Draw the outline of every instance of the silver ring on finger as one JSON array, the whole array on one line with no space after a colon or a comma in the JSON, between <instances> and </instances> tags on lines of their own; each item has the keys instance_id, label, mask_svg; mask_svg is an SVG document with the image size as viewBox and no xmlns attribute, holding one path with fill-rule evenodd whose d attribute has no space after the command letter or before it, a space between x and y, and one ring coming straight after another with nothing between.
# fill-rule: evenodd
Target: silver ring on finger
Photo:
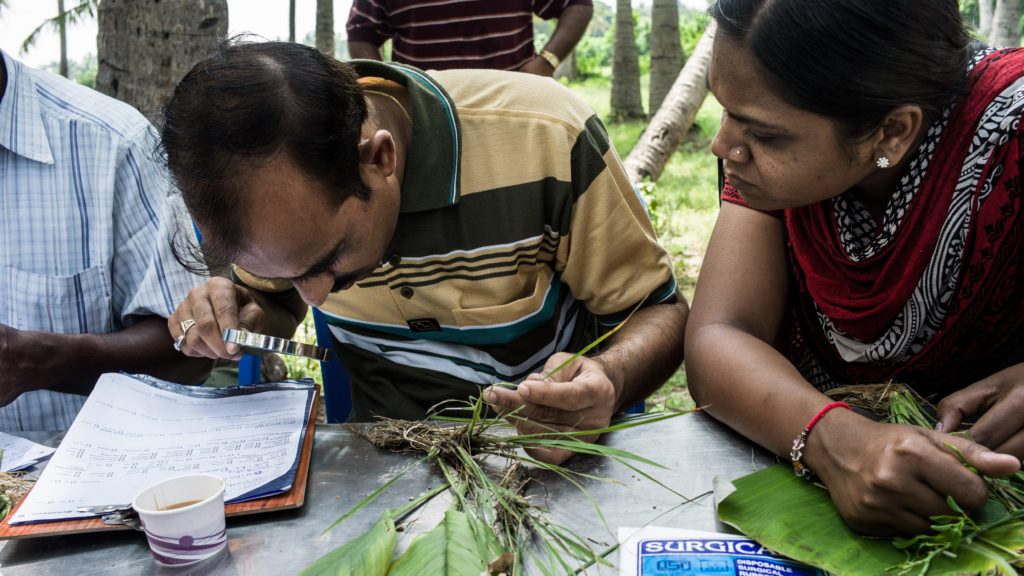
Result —
<instances>
[{"instance_id":1,"label":"silver ring on finger","mask_svg":"<svg viewBox=\"0 0 1024 576\"><path fill-rule=\"evenodd\" d=\"M181 352L185 339L185 334L183 333L176 338L174 342L173 346L176 351Z\"/></svg>"},{"instance_id":2,"label":"silver ring on finger","mask_svg":"<svg viewBox=\"0 0 1024 576\"><path fill-rule=\"evenodd\" d=\"M188 330L196 324L195 319L187 319L180 322L179 325L181 329L182 333L182 338L187 334Z\"/></svg>"}]
</instances>

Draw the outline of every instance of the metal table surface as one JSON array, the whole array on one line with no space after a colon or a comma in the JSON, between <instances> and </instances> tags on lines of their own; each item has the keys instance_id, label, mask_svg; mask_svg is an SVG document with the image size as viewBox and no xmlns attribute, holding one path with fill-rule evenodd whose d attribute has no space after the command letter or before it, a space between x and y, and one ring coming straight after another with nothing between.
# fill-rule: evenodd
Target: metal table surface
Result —
<instances>
[{"instance_id":1,"label":"metal table surface","mask_svg":"<svg viewBox=\"0 0 1024 576\"><path fill-rule=\"evenodd\" d=\"M441 484L441 475L429 466L416 466L375 501L326 534L321 533L362 498L407 467L416 457L379 451L343 425L321 426L316 431L305 503L300 509L228 518L228 552L189 568L167 568L153 562L142 532L124 531L12 540L0 543L0 576L180 574L273 575L295 574L314 560L371 527L383 509L401 506L411 497ZM697 500L681 506L681 498L625 466L603 457L576 455L568 463L569 468L619 482L583 482L607 523L602 522L591 500L568 482L546 471L533 470L530 492L549 509L549 518L589 539L597 552L615 544L617 527L652 525L723 531L716 519L710 494L715 476L733 479L776 462L774 458L703 413L696 413L609 434L601 442L647 457L668 468L646 470L650 475L683 495ZM430 504L407 519L408 527L401 535L399 547L407 545L413 534L432 528L445 506ZM60 435L37 433L25 437L53 445ZM618 574L606 566L593 566L587 574ZM608 558L614 565L619 554L613 552Z\"/></svg>"}]
</instances>

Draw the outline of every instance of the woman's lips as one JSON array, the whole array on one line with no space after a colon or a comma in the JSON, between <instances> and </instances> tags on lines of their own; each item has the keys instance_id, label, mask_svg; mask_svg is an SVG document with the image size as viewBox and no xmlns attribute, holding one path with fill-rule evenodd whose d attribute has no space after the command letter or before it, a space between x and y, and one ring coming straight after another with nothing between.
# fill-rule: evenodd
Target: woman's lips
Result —
<instances>
[{"instance_id":1,"label":"woman's lips","mask_svg":"<svg viewBox=\"0 0 1024 576\"><path fill-rule=\"evenodd\" d=\"M726 177L730 184L742 193L742 192L746 191L757 187L748 181L743 179L732 173L726 172Z\"/></svg>"}]
</instances>

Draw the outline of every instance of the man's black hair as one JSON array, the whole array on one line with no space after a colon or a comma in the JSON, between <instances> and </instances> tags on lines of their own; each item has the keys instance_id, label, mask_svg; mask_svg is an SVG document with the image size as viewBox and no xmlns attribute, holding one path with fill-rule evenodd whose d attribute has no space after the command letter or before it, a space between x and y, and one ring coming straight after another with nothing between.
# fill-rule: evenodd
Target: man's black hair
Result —
<instances>
[{"instance_id":1,"label":"man's black hair","mask_svg":"<svg viewBox=\"0 0 1024 576\"><path fill-rule=\"evenodd\" d=\"M213 56L196 64L178 84L163 110L162 142L171 174L194 220L206 231L202 251L213 270L232 261L252 231L247 229L247 172L275 155L282 154L322 187L328 201L334 208L353 195L365 200L370 193L359 177L358 141L367 110L363 93L353 68L306 45L283 42L248 42L233 38L222 45Z\"/></svg>"}]
</instances>

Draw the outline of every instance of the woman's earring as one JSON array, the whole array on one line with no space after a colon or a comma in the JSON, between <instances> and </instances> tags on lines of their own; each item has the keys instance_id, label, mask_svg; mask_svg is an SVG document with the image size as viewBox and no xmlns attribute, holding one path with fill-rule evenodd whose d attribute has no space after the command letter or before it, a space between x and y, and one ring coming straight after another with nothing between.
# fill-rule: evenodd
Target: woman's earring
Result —
<instances>
[{"instance_id":1,"label":"woman's earring","mask_svg":"<svg viewBox=\"0 0 1024 576\"><path fill-rule=\"evenodd\" d=\"M890 160L885 156L879 156L876 161L876 166L881 169L889 168L890 164Z\"/></svg>"}]
</instances>

